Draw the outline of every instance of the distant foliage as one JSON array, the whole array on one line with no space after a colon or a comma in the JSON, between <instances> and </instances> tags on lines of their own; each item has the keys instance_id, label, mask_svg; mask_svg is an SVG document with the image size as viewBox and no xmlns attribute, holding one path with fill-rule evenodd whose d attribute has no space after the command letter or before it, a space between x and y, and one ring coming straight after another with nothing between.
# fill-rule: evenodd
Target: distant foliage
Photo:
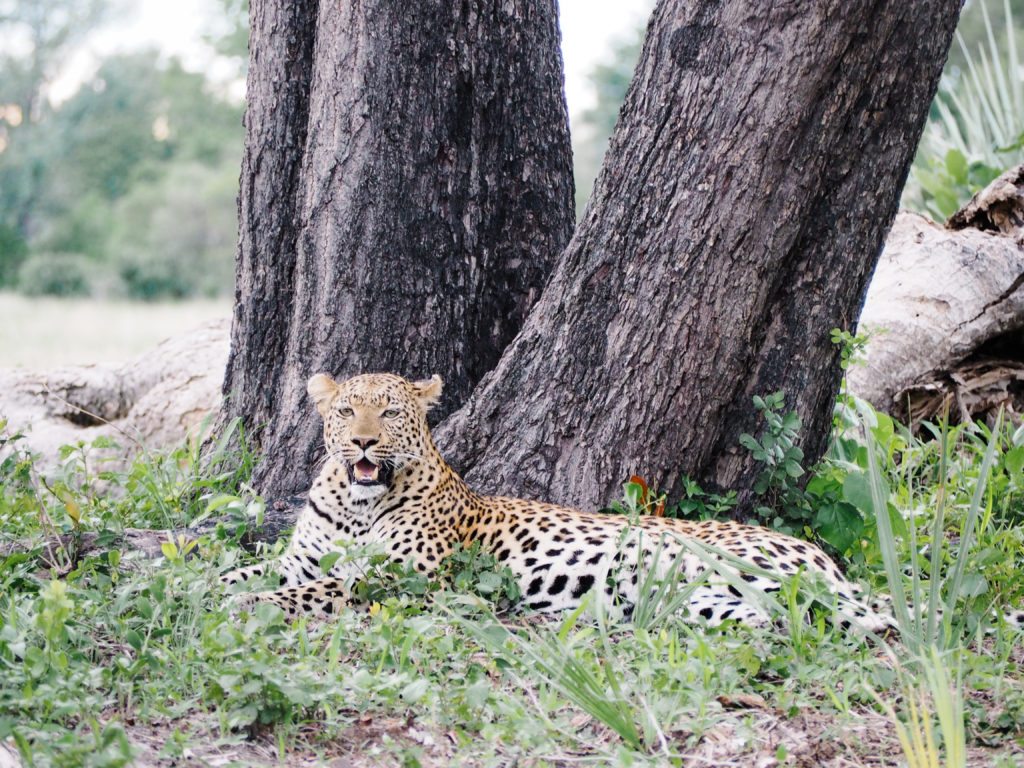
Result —
<instances>
[{"instance_id":1,"label":"distant foliage","mask_svg":"<svg viewBox=\"0 0 1024 768\"><path fill-rule=\"evenodd\" d=\"M903 205L941 221L949 217L1004 171L1024 161L1024 76L1017 50L1019 31L1016 19L1021 18L1021 8L1015 12L1009 0L971 3L965 11L955 46L957 56L950 56L903 195ZM976 37L970 41L963 35L968 30Z\"/></svg>"},{"instance_id":2,"label":"distant foliage","mask_svg":"<svg viewBox=\"0 0 1024 768\"><path fill-rule=\"evenodd\" d=\"M611 43L606 59L594 67L588 76L595 100L593 105L575 117L572 128L573 152L577 215L581 214L589 198L615 126L640 53L646 26L646 22Z\"/></svg>"},{"instance_id":3,"label":"distant foliage","mask_svg":"<svg viewBox=\"0 0 1024 768\"><path fill-rule=\"evenodd\" d=\"M232 289L238 171L244 134L241 122L243 107L205 77L152 50L111 56L101 62L98 71L67 100L56 105L44 98L48 86L72 48L56 46L33 52L30 43L21 58L0 55L0 289L7 287L66 295L87 289L96 295L154 299L228 294ZM223 56L243 58L246 2L224 2L225 23L211 30L208 40ZM102 20L108 3L98 0L48 0L54 24L76 19ZM90 278L58 286L47 271L53 253L75 254L80 265L68 275L84 273ZM33 81L27 74L25 57L36 53L54 58ZM16 38L28 28L24 19L0 15L0 31ZM36 19L35 11L20 5L15 9L27 19ZM63 35L58 28L51 35L55 41ZM221 46L216 32L226 36Z\"/></svg>"},{"instance_id":4,"label":"distant foliage","mask_svg":"<svg viewBox=\"0 0 1024 768\"><path fill-rule=\"evenodd\" d=\"M138 184L113 207L114 221L107 238L107 252L128 297L146 300L218 295L232 284L236 226L237 165L234 159L211 167L197 163L175 164L162 178Z\"/></svg>"},{"instance_id":5,"label":"distant foliage","mask_svg":"<svg viewBox=\"0 0 1024 768\"><path fill-rule=\"evenodd\" d=\"M13 287L16 282L18 270L28 254L28 246L15 228L0 223L0 289Z\"/></svg>"},{"instance_id":6,"label":"distant foliage","mask_svg":"<svg viewBox=\"0 0 1024 768\"><path fill-rule=\"evenodd\" d=\"M89 295L90 286L87 274L88 261L80 254L43 252L34 254L21 265L18 274L17 285L21 292L30 296L40 296L44 295L66 297Z\"/></svg>"},{"instance_id":7,"label":"distant foliage","mask_svg":"<svg viewBox=\"0 0 1024 768\"><path fill-rule=\"evenodd\" d=\"M248 64L249 12L249 0L218 0L224 11L223 19L225 28L207 34L204 39L215 48L221 54L232 59L237 62L241 74L245 73Z\"/></svg>"}]
</instances>

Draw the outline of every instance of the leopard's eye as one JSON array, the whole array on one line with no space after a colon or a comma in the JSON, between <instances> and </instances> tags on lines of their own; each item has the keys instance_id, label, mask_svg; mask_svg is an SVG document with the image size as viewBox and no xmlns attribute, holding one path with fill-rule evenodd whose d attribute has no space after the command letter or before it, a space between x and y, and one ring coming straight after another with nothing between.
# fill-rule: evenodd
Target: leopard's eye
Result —
<instances>
[{"instance_id":1,"label":"leopard's eye","mask_svg":"<svg viewBox=\"0 0 1024 768\"><path fill-rule=\"evenodd\" d=\"M351 417L355 414L351 407L345 407L340 410L340 415L346 418Z\"/></svg>"},{"instance_id":2,"label":"leopard's eye","mask_svg":"<svg viewBox=\"0 0 1024 768\"><path fill-rule=\"evenodd\" d=\"M382 414L384 418L392 419L397 417L400 413L398 409L394 408L390 408L386 410Z\"/></svg>"}]
</instances>

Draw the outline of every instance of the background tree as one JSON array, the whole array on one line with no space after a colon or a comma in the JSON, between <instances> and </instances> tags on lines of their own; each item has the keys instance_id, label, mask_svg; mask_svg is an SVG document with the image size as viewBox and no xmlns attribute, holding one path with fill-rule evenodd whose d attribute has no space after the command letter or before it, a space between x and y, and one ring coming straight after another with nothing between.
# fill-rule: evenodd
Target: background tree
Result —
<instances>
[{"instance_id":1,"label":"background tree","mask_svg":"<svg viewBox=\"0 0 1024 768\"><path fill-rule=\"evenodd\" d=\"M440 372L447 381L441 416L461 402L513 338L571 233L573 221L571 165L555 7L551 0L523 0L479 6L433 0L412 5L394 0L325 8L274 0L252 3L246 149L242 169L237 296L225 389L228 417L239 415L254 429L265 458L254 476L257 486L272 496L305 489L322 439L304 390L308 375L325 369L342 376L366 370L391 370L415 377Z\"/></svg>"},{"instance_id":2,"label":"background tree","mask_svg":"<svg viewBox=\"0 0 1024 768\"><path fill-rule=\"evenodd\" d=\"M641 25L611 42L606 59L592 69L588 77L592 92L593 104L572 119L573 157L577 215L581 216L590 197L597 174L600 169L610 139L618 119L619 112L631 81L640 52L646 25Z\"/></svg>"},{"instance_id":3,"label":"background tree","mask_svg":"<svg viewBox=\"0 0 1024 768\"><path fill-rule=\"evenodd\" d=\"M220 54L236 62L242 74L246 71L248 56L249 26L249 0L219 0L224 12L223 19L223 26L219 31L205 35L206 41Z\"/></svg>"},{"instance_id":4,"label":"background tree","mask_svg":"<svg viewBox=\"0 0 1024 768\"><path fill-rule=\"evenodd\" d=\"M107 0L1 0L0 5L0 39L4 42L3 51L0 55L0 70L3 74L0 89L0 103L17 105L24 121L29 123L39 121L47 107L44 101L45 88L52 80L71 49L95 28L109 10L111 3Z\"/></svg>"},{"instance_id":5,"label":"background tree","mask_svg":"<svg viewBox=\"0 0 1024 768\"><path fill-rule=\"evenodd\" d=\"M0 223L7 224L6 257L0 252L0 286L12 284L24 293L120 295L145 299L222 294L230 292L236 241L238 170L242 146L241 105L216 93L203 75L187 71L177 59L163 60L155 51L109 56L72 96L51 108L25 131L20 129L0 155ZM32 222L25 237L18 225L28 204Z\"/></svg>"},{"instance_id":6,"label":"background tree","mask_svg":"<svg viewBox=\"0 0 1024 768\"><path fill-rule=\"evenodd\" d=\"M46 144L50 137L39 126L49 112L45 96L46 88L71 49L98 26L109 8L108 0L0 0L0 288L11 285L22 262L27 255L34 210L38 203L47 166Z\"/></svg>"}]
</instances>

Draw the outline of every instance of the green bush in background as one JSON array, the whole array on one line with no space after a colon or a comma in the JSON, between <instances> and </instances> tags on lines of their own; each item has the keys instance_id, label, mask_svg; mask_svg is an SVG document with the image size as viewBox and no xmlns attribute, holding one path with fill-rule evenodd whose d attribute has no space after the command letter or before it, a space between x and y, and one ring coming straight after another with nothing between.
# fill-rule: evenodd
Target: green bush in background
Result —
<instances>
[{"instance_id":1,"label":"green bush in background","mask_svg":"<svg viewBox=\"0 0 1024 768\"><path fill-rule=\"evenodd\" d=\"M28 250L27 245L24 240L14 228L0 224L0 289L6 289L14 286L17 280L18 271L27 256Z\"/></svg>"},{"instance_id":2,"label":"green bush in background","mask_svg":"<svg viewBox=\"0 0 1024 768\"><path fill-rule=\"evenodd\" d=\"M159 180L138 185L115 205L114 223L108 238L108 252L122 280L122 287L128 297L142 299L210 297L222 294L232 285L237 226L235 200L237 192L238 158L232 158L215 167L205 166L198 163L176 164Z\"/></svg>"},{"instance_id":3,"label":"green bush in background","mask_svg":"<svg viewBox=\"0 0 1024 768\"><path fill-rule=\"evenodd\" d=\"M18 273L17 286L20 291L29 296L48 295L66 297L87 296L90 292L90 285L87 273L89 264L82 254L70 253L43 253L33 253L21 266Z\"/></svg>"}]
</instances>

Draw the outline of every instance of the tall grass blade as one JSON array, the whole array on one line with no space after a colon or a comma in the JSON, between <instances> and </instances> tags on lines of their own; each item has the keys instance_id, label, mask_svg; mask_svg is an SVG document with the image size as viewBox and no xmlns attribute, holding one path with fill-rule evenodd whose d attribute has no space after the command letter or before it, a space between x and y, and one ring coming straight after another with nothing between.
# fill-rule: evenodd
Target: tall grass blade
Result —
<instances>
[{"instance_id":1,"label":"tall grass blade","mask_svg":"<svg viewBox=\"0 0 1024 768\"><path fill-rule=\"evenodd\" d=\"M1007 44L1008 69L1010 73L1021 73L1020 62L1017 54L1015 27L1009 0L1004 0L1004 14ZM1013 103L1012 109L1014 114L1019 115L1024 113L1024 78L1011 79Z\"/></svg>"},{"instance_id":2,"label":"tall grass blade","mask_svg":"<svg viewBox=\"0 0 1024 768\"><path fill-rule=\"evenodd\" d=\"M956 602L960 594L967 561L976 531L986 488L994 462L1002 428L1003 414L1000 410L990 435L968 512L962 528L959 548L952 572L946 583L946 602L943 620L944 632L946 636L950 634Z\"/></svg>"},{"instance_id":3,"label":"tall grass blade","mask_svg":"<svg viewBox=\"0 0 1024 768\"><path fill-rule=\"evenodd\" d=\"M900 562L895 534L889 514L887 494L878 461L875 438L870 426L865 422L863 425L868 463L868 479L871 495L872 509L875 516L879 540L889 593L891 597L894 616L904 641L919 647L921 639L915 622L911 620L900 568Z\"/></svg>"},{"instance_id":4,"label":"tall grass blade","mask_svg":"<svg viewBox=\"0 0 1024 768\"><path fill-rule=\"evenodd\" d=\"M939 469L938 503L931 533L930 576L925 637L932 642L939 642L937 636L939 611L942 558L947 496L949 437L948 406L943 420L939 437L940 452ZM944 646L949 637L942 637L942 645Z\"/></svg>"},{"instance_id":5,"label":"tall grass blade","mask_svg":"<svg viewBox=\"0 0 1024 768\"><path fill-rule=\"evenodd\" d=\"M913 674L894 657L902 688L903 718L891 703L869 688L869 692L885 712L894 726L908 768L967 768L964 698L961 672L958 666L954 675L950 675L946 659L941 651L933 645L913 660L913 670L919 670L920 674Z\"/></svg>"},{"instance_id":6,"label":"tall grass blade","mask_svg":"<svg viewBox=\"0 0 1024 768\"><path fill-rule=\"evenodd\" d=\"M631 622L639 629L653 630L685 607L699 588L706 585L711 572L706 569L697 578L686 580L684 571L685 559L681 557L672 557L668 567L663 569L659 566L667 536L662 534L651 564L638 588Z\"/></svg>"}]
</instances>

